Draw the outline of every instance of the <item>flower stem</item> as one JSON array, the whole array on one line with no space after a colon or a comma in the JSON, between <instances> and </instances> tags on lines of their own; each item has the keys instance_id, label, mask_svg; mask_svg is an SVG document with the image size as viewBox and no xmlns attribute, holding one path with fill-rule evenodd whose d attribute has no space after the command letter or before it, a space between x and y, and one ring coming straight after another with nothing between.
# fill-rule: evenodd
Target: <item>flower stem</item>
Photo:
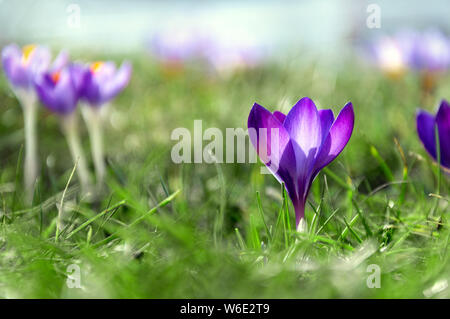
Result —
<instances>
[{"instance_id":1,"label":"flower stem","mask_svg":"<svg viewBox=\"0 0 450 319\"><path fill-rule=\"evenodd\" d=\"M79 179L81 186L81 191L84 195L88 192L90 184L88 171L85 157L81 145L79 136L78 123L77 113L73 112L73 113L62 117L62 128L67 140L71 155L73 159L74 163L77 163L77 171Z\"/></svg>"},{"instance_id":2,"label":"flower stem","mask_svg":"<svg viewBox=\"0 0 450 319\"><path fill-rule=\"evenodd\" d=\"M97 192L101 191L103 186L105 174L105 167L103 147L103 142L102 119L99 107L98 109L87 105L83 105L82 110L83 117L85 120L88 130L90 138L91 144L91 151L93 158L96 176L96 182Z\"/></svg>"},{"instance_id":3,"label":"flower stem","mask_svg":"<svg viewBox=\"0 0 450 319\"><path fill-rule=\"evenodd\" d=\"M307 226L306 221L304 216L305 214L305 204L300 202L294 204L295 213L296 217L296 228L298 232L302 232L302 233L307 231Z\"/></svg>"},{"instance_id":4,"label":"flower stem","mask_svg":"<svg viewBox=\"0 0 450 319\"><path fill-rule=\"evenodd\" d=\"M35 184L37 177L38 164L37 147L37 131L36 127L37 103L36 96L31 92L19 91L21 92L15 92L22 106L24 117L25 148L24 171L24 178L25 194L27 203L31 203L33 198Z\"/></svg>"}]
</instances>

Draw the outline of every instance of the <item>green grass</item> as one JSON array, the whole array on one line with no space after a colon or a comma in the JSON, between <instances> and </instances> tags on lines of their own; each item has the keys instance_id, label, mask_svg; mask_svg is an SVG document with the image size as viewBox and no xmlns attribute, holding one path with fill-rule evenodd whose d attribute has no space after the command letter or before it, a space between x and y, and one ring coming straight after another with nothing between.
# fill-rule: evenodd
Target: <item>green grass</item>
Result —
<instances>
[{"instance_id":1,"label":"green grass","mask_svg":"<svg viewBox=\"0 0 450 319\"><path fill-rule=\"evenodd\" d=\"M272 64L225 78L207 75L193 65L183 74L168 76L146 56L134 56L134 73L130 85L114 102L106 128L107 180L108 190L100 200L92 202L81 199L75 174L61 199L73 168L68 149L55 117L42 109L39 116L39 146L41 173L32 208L25 205L22 192L22 162L23 127L21 110L2 76L0 86L0 297L49 298L188 298L423 298L450 297L450 290L444 286L450 277L448 216L449 210L449 176L439 172L418 141L415 125L415 110L420 106L432 111L441 98L450 98L450 78L441 78L434 93L422 106L419 79L412 74L399 81L389 80L374 71L347 60L334 69L319 68L316 63L302 64L297 58L288 63ZM292 205L273 176L259 174L261 164L174 164L169 155L176 141L169 140L173 128L185 127L192 131L194 119L203 119L203 128L246 127L248 112L255 101L272 110L279 108L286 112L302 96L309 96L322 108L331 108L337 113L348 100L355 106L356 121L353 136L342 154L315 179L310 194L306 214L309 228L307 233L296 233ZM72 264L80 265L82 289L66 287L67 267ZM381 288L368 289L366 282L368 277L367 266L377 264L381 270ZM61 217L62 226L57 236L56 225L61 202L64 208ZM85 151L89 154L88 136L84 125L82 131Z\"/></svg>"}]
</instances>

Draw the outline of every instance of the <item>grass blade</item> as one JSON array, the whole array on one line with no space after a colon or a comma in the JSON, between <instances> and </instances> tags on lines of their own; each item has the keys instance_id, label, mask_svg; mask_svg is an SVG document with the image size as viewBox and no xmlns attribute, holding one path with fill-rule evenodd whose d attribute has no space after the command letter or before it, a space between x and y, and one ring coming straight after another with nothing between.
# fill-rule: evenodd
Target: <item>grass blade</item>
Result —
<instances>
[{"instance_id":1,"label":"grass blade","mask_svg":"<svg viewBox=\"0 0 450 319\"><path fill-rule=\"evenodd\" d=\"M394 177L392 172L384 160L379 153L375 146L371 145L370 148L370 152L372 156L376 159L380 166L382 170L388 181L392 182L393 180L394 182Z\"/></svg>"},{"instance_id":2,"label":"grass blade","mask_svg":"<svg viewBox=\"0 0 450 319\"><path fill-rule=\"evenodd\" d=\"M346 219L345 218L344 216L344 221L346 225L346 226L350 232L355 238L358 242L358 243L362 243L362 240L361 239L353 229L348 223ZM358 216L357 214L356 216Z\"/></svg>"},{"instance_id":3,"label":"grass blade","mask_svg":"<svg viewBox=\"0 0 450 319\"><path fill-rule=\"evenodd\" d=\"M85 228L96 220L100 218L109 212L113 211L117 209L121 206L125 204L126 202L127 201L123 200L106 209L100 213L89 219L71 232L65 239L69 239L74 235Z\"/></svg>"},{"instance_id":4,"label":"grass blade","mask_svg":"<svg viewBox=\"0 0 450 319\"><path fill-rule=\"evenodd\" d=\"M347 235L347 234L349 230L349 225L350 227L350 228L355 224L359 216L358 214L356 215L355 215L353 219L352 219L348 225L346 221L345 222L345 217L344 220L345 224L346 222L346 226L342 232L340 236L340 240L344 240Z\"/></svg>"},{"instance_id":5,"label":"grass blade","mask_svg":"<svg viewBox=\"0 0 450 319\"><path fill-rule=\"evenodd\" d=\"M258 190L256 193L258 208L260 215L264 225L266 233L269 239L269 241L273 241L272 240L271 234L265 220L263 211L261 201L260 194Z\"/></svg>"},{"instance_id":6,"label":"grass blade","mask_svg":"<svg viewBox=\"0 0 450 319\"><path fill-rule=\"evenodd\" d=\"M63 211L63 207L65 195L75 172L77 165L78 161L77 160L74 166L67 182L61 198L60 205L58 212L57 220L56 224L56 228L55 241L58 241L59 233L60 233L61 221Z\"/></svg>"},{"instance_id":7,"label":"grass blade","mask_svg":"<svg viewBox=\"0 0 450 319\"><path fill-rule=\"evenodd\" d=\"M148 216L151 215L157 211L157 209L161 208L165 206L171 202L180 192L180 190L177 190L177 191L173 193L168 197L159 203L154 207L139 217L129 224L123 229L120 230L106 238L96 243L94 246L97 247L107 243L112 240L121 236L125 230L130 228L136 225L142 221Z\"/></svg>"}]
</instances>

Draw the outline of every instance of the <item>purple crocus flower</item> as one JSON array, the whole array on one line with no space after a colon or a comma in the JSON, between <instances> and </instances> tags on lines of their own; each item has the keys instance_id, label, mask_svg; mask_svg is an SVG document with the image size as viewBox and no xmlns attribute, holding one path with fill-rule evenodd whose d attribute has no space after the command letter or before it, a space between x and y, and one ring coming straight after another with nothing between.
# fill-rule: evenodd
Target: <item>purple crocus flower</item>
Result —
<instances>
[{"instance_id":1,"label":"purple crocus flower","mask_svg":"<svg viewBox=\"0 0 450 319\"><path fill-rule=\"evenodd\" d=\"M82 193L88 193L90 186L90 179L87 167L87 164L81 144L79 136L78 121L78 115L75 111L77 106L84 83L85 74L84 69L80 64L71 64L60 70L45 72L35 84L36 91L43 105L54 113L59 116L61 127L67 140L74 163L77 163L77 171L81 185Z\"/></svg>"},{"instance_id":2,"label":"purple crocus flower","mask_svg":"<svg viewBox=\"0 0 450 319\"><path fill-rule=\"evenodd\" d=\"M78 82L78 68L74 65L69 65L61 70L52 72L45 72L35 84L36 91L43 105L53 112L54 112L60 115L66 115L72 113L76 108L79 98L80 88L81 82Z\"/></svg>"},{"instance_id":3,"label":"purple crocus flower","mask_svg":"<svg viewBox=\"0 0 450 319\"><path fill-rule=\"evenodd\" d=\"M98 107L104 104L112 99L126 87L130 79L132 68L130 63L124 62L121 67L117 70L115 64L112 62L96 62L91 64L85 75L84 74L83 85L81 91L81 98L87 101L91 106Z\"/></svg>"},{"instance_id":4,"label":"purple crocus flower","mask_svg":"<svg viewBox=\"0 0 450 319\"><path fill-rule=\"evenodd\" d=\"M439 146L441 163L444 168L450 170L450 105L446 100L442 100L438 112L435 116L423 110L419 111L416 119L418 135L428 153L437 161L436 138L435 130L437 126L439 141Z\"/></svg>"},{"instance_id":5,"label":"purple crocus flower","mask_svg":"<svg viewBox=\"0 0 450 319\"><path fill-rule=\"evenodd\" d=\"M312 182L322 168L326 166L338 156L350 139L354 125L354 114L352 104L348 102L341 111L335 121L332 109L318 110L311 99L304 97L295 104L287 115L277 111L272 113L255 102L248 119L248 126L251 141L261 159L279 182L284 182L287 192L291 199L295 209L297 230L304 216L304 212L307 197Z\"/></svg>"},{"instance_id":6,"label":"purple crocus flower","mask_svg":"<svg viewBox=\"0 0 450 319\"><path fill-rule=\"evenodd\" d=\"M13 87L29 90L34 89L35 80L44 72L49 70L54 71L58 71L68 63L68 55L66 51L61 51L52 64L50 66L51 56L50 52L46 47L34 45L30 45L24 46L21 50L16 44L12 44L5 47L2 51L2 62L5 73Z\"/></svg>"},{"instance_id":7,"label":"purple crocus flower","mask_svg":"<svg viewBox=\"0 0 450 319\"><path fill-rule=\"evenodd\" d=\"M33 45L28 45L20 49L16 44L12 44L5 47L2 51L2 63L6 75L13 86L24 89L32 89L34 85L34 81L37 75L47 70L50 63L51 57L49 50L45 47Z\"/></svg>"}]
</instances>

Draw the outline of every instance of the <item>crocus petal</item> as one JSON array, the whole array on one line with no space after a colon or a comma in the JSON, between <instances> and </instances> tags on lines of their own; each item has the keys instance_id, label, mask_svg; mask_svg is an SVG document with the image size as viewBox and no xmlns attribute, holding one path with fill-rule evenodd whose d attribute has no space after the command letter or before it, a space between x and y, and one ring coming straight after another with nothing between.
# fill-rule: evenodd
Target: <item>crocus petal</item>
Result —
<instances>
[{"instance_id":1,"label":"crocus petal","mask_svg":"<svg viewBox=\"0 0 450 319\"><path fill-rule=\"evenodd\" d=\"M436 116L436 123L438 128L440 149L440 154L441 162L445 167L450 168L450 106L447 101L443 100L441 103L440 107Z\"/></svg>"},{"instance_id":2,"label":"crocus petal","mask_svg":"<svg viewBox=\"0 0 450 319\"><path fill-rule=\"evenodd\" d=\"M63 114L67 114L72 112L75 110L77 103L77 94L76 89L74 86L73 80L71 79L70 75L66 75L68 76L63 77L55 87L54 94L57 98L59 103L59 112Z\"/></svg>"},{"instance_id":3,"label":"crocus petal","mask_svg":"<svg viewBox=\"0 0 450 319\"><path fill-rule=\"evenodd\" d=\"M304 214L304 206L310 183L309 177L305 176L309 173L303 169L303 164L307 161L304 154L295 141L289 139L289 141L284 149L280 160L279 167L276 175L278 180L284 182L287 192L293 203L296 213L296 219L298 222L300 218L303 218L302 214Z\"/></svg>"},{"instance_id":4,"label":"crocus petal","mask_svg":"<svg viewBox=\"0 0 450 319\"><path fill-rule=\"evenodd\" d=\"M30 69L30 76L34 77L33 81L35 80L37 76L38 76L47 70L50 64L51 58L51 54L50 50L46 47L41 46L37 46L32 53L30 59L28 68Z\"/></svg>"},{"instance_id":5,"label":"crocus petal","mask_svg":"<svg viewBox=\"0 0 450 319\"><path fill-rule=\"evenodd\" d=\"M420 110L417 115L416 119L417 129L419 137L428 153L436 160L436 151L435 128L435 124L436 124L434 116L426 111Z\"/></svg>"},{"instance_id":6,"label":"crocus petal","mask_svg":"<svg viewBox=\"0 0 450 319\"><path fill-rule=\"evenodd\" d=\"M103 99L105 101L111 100L113 98L119 93L127 86L131 76L132 68L130 63L124 62L121 67L111 81L107 82L104 87L102 91Z\"/></svg>"},{"instance_id":7,"label":"crocus petal","mask_svg":"<svg viewBox=\"0 0 450 319\"><path fill-rule=\"evenodd\" d=\"M94 80L94 76L89 70L86 75L83 87L82 94L83 98L88 101L91 105L96 105L100 104L101 100L100 88L98 83Z\"/></svg>"},{"instance_id":8,"label":"crocus petal","mask_svg":"<svg viewBox=\"0 0 450 319\"><path fill-rule=\"evenodd\" d=\"M90 73L89 69L82 64L78 63L74 63L69 66L68 65L68 69L71 74L73 83L75 87L77 93L79 97L83 95L84 93L86 83L90 80L91 73Z\"/></svg>"},{"instance_id":9,"label":"crocus petal","mask_svg":"<svg viewBox=\"0 0 450 319\"><path fill-rule=\"evenodd\" d=\"M280 165L280 160L284 150L289 140L289 136L280 121L268 110L256 103L253 106L248 119L248 126L250 139L258 154L261 159L268 167L273 174L276 174Z\"/></svg>"},{"instance_id":10,"label":"crocus petal","mask_svg":"<svg viewBox=\"0 0 450 319\"><path fill-rule=\"evenodd\" d=\"M114 62L108 61L103 63L99 70L95 72L95 79L100 82L108 81L113 78L116 72L116 66Z\"/></svg>"},{"instance_id":11,"label":"crocus petal","mask_svg":"<svg viewBox=\"0 0 450 319\"><path fill-rule=\"evenodd\" d=\"M40 100L44 106L53 111L54 111L54 107L52 106L56 105L55 98L51 91L52 90L47 89L43 82L42 82L35 84L36 90L36 91Z\"/></svg>"},{"instance_id":12,"label":"crocus petal","mask_svg":"<svg viewBox=\"0 0 450 319\"><path fill-rule=\"evenodd\" d=\"M274 111L273 114L279 121L281 123L283 123L286 117L287 116L283 113L279 111Z\"/></svg>"},{"instance_id":13,"label":"crocus petal","mask_svg":"<svg viewBox=\"0 0 450 319\"><path fill-rule=\"evenodd\" d=\"M65 69L61 73L60 78L57 83L51 83L47 74L40 79L35 85L36 91L43 105L52 111L61 115L69 114L75 110L78 100L78 95L72 78L69 70Z\"/></svg>"},{"instance_id":14,"label":"crocus petal","mask_svg":"<svg viewBox=\"0 0 450 319\"><path fill-rule=\"evenodd\" d=\"M322 141L326 138L331 127L334 121L334 115L332 110L330 109L325 109L323 110L319 110L319 114L322 127Z\"/></svg>"},{"instance_id":15,"label":"crocus petal","mask_svg":"<svg viewBox=\"0 0 450 319\"><path fill-rule=\"evenodd\" d=\"M322 142L322 127L318 111L313 101L307 97L304 97L296 103L287 115L283 125L291 138L295 141L305 154L315 153Z\"/></svg>"},{"instance_id":16,"label":"crocus petal","mask_svg":"<svg viewBox=\"0 0 450 319\"><path fill-rule=\"evenodd\" d=\"M14 57L18 59L21 58L22 54L22 53L19 47L15 44L11 44L6 46L5 46L2 51L2 59Z\"/></svg>"},{"instance_id":17,"label":"crocus petal","mask_svg":"<svg viewBox=\"0 0 450 319\"><path fill-rule=\"evenodd\" d=\"M68 64L69 60L69 56L68 52L63 50L64 51L61 51L55 59L51 66L50 70L53 71L60 71Z\"/></svg>"},{"instance_id":18,"label":"crocus petal","mask_svg":"<svg viewBox=\"0 0 450 319\"><path fill-rule=\"evenodd\" d=\"M296 207L302 204L296 186L297 178L297 173L296 160L294 148L284 127L277 117L275 113L283 114L279 112L272 113L255 102L248 118L248 126L250 139L260 158L280 183L284 183L288 194Z\"/></svg>"},{"instance_id":19,"label":"crocus petal","mask_svg":"<svg viewBox=\"0 0 450 319\"><path fill-rule=\"evenodd\" d=\"M28 76L26 69L21 62L22 57L22 53L19 47L14 44L12 44L5 47L2 51L2 62L3 68L8 79L12 85L17 87L28 88L29 85Z\"/></svg>"},{"instance_id":20,"label":"crocus petal","mask_svg":"<svg viewBox=\"0 0 450 319\"><path fill-rule=\"evenodd\" d=\"M301 198L305 198L308 191L308 186L311 182L312 172L317 154L322 144L322 124L319 114L313 101L306 97L300 100L289 112L283 124L290 137L295 155L296 162L295 175L294 177L297 185L297 193Z\"/></svg>"},{"instance_id":21,"label":"crocus petal","mask_svg":"<svg viewBox=\"0 0 450 319\"><path fill-rule=\"evenodd\" d=\"M340 112L330 129L328 134L325 139L316 160L314 167L314 174L316 174L324 167L336 158L344 148L348 142L352 134L354 126L354 113L352 103L348 102Z\"/></svg>"},{"instance_id":22,"label":"crocus petal","mask_svg":"<svg viewBox=\"0 0 450 319\"><path fill-rule=\"evenodd\" d=\"M303 211L304 202L303 198L304 186L297 186L298 176L297 162L295 148L293 141L291 141L280 119L283 119L280 115L277 119L277 115L283 114L279 112L272 113L260 105L255 103L249 115L248 124L250 139L260 158L266 165L269 170L277 179L280 183L284 183L288 194L292 201L299 219ZM277 129L278 135L278 140L273 133L273 129Z\"/></svg>"}]
</instances>

